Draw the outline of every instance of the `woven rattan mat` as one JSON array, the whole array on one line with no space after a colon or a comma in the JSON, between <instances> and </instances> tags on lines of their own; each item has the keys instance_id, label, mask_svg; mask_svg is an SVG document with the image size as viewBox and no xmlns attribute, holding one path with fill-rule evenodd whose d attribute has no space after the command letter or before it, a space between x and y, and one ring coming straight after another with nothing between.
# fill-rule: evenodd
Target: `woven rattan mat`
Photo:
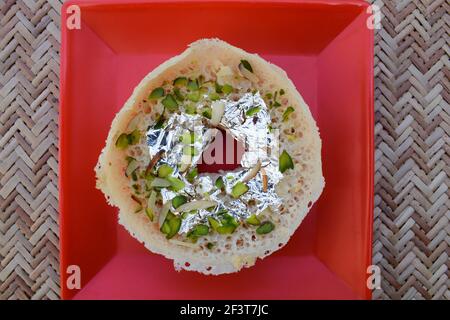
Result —
<instances>
[{"instance_id":1,"label":"woven rattan mat","mask_svg":"<svg viewBox=\"0 0 450 320\"><path fill-rule=\"evenodd\" d=\"M375 63L375 128L376 160L373 262L381 268L382 279L381 290L374 290L374 299L450 299L449 258L450 229L449 222L449 153L450 117L449 102L449 6L446 0L412 0L390 1L376 1L382 12L382 28L376 32ZM57 182L59 55L61 2L57 0L44 1L22 0L18 1L0 0L0 278L0 299L57 299L59 295L58 254L58 189Z\"/></svg>"}]
</instances>

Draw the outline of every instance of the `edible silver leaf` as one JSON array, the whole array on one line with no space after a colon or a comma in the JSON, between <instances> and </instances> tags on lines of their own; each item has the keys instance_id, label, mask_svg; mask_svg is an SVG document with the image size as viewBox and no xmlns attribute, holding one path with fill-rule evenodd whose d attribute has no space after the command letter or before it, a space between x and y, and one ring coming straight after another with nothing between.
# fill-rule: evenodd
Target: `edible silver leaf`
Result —
<instances>
[{"instance_id":1,"label":"edible silver leaf","mask_svg":"<svg viewBox=\"0 0 450 320\"><path fill-rule=\"evenodd\" d=\"M253 214L257 215L268 208L277 213L281 204L281 199L275 191L275 186L283 177L278 168L278 139L269 129L271 118L267 107L259 92L243 94L237 101L222 99L225 104L225 112L218 126L227 131L246 147L240 163L241 167L237 170L225 172L200 174L191 185L185 178L186 172L198 164L202 157L202 153L213 141L218 131L207 119L199 115L177 114L173 113L161 129L150 128L147 133L147 144L151 157L163 149L163 155L156 166L164 163L170 165L174 170L173 175L185 182L185 188L178 192L187 196L191 200L209 199L216 202L217 206L213 209L207 210L203 209L184 216L179 234L187 233L198 223L207 223L207 216L217 218L225 210L238 221L243 221ZM267 191L263 190L263 174L261 170L250 180L246 184L250 189L236 200L231 195L231 190L236 183L242 180L251 169L256 166L260 162L268 180ZM181 173L180 168L186 169L186 165L182 165L183 156L186 152L186 145L181 141L183 135L187 132L194 132L195 140L193 146L196 151L190 160L189 168ZM171 200L178 193L162 188L161 192L164 203ZM214 182L219 176L223 179L225 187L223 192L214 186ZM250 116L246 115L247 111L253 108L260 108L258 112ZM177 214L176 209L172 209L173 213Z\"/></svg>"}]
</instances>

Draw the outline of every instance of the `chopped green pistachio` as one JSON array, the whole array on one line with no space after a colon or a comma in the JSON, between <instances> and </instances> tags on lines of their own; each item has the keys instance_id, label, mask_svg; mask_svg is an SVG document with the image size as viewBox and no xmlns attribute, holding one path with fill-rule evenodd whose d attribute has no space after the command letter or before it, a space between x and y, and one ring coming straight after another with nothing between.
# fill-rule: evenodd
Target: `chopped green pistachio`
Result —
<instances>
[{"instance_id":1,"label":"chopped green pistachio","mask_svg":"<svg viewBox=\"0 0 450 320\"><path fill-rule=\"evenodd\" d=\"M190 104L186 106L185 107L185 111L186 113L191 115L196 114L196 106L194 104Z\"/></svg>"},{"instance_id":2,"label":"chopped green pistachio","mask_svg":"<svg viewBox=\"0 0 450 320\"><path fill-rule=\"evenodd\" d=\"M215 187L219 189L223 189L225 187L224 182L222 178L223 177L218 177L215 182Z\"/></svg>"},{"instance_id":3,"label":"chopped green pistachio","mask_svg":"<svg viewBox=\"0 0 450 320\"><path fill-rule=\"evenodd\" d=\"M155 177L150 173L146 173L144 176L145 182L146 180L146 185L150 187L151 184Z\"/></svg>"},{"instance_id":4,"label":"chopped green pistachio","mask_svg":"<svg viewBox=\"0 0 450 320\"><path fill-rule=\"evenodd\" d=\"M285 149L280 156L279 159L279 170L282 174L283 173L288 169L292 169L294 168L294 164L291 157L290 156L286 151Z\"/></svg>"},{"instance_id":5,"label":"chopped green pistachio","mask_svg":"<svg viewBox=\"0 0 450 320\"><path fill-rule=\"evenodd\" d=\"M279 91L280 95L281 96L285 94L285 93L284 89L280 89Z\"/></svg>"},{"instance_id":6,"label":"chopped green pistachio","mask_svg":"<svg viewBox=\"0 0 450 320\"><path fill-rule=\"evenodd\" d=\"M164 96L164 89L161 87L157 87L159 88L155 88L150 94L148 98L148 99L152 100L160 98Z\"/></svg>"},{"instance_id":7,"label":"chopped green pistachio","mask_svg":"<svg viewBox=\"0 0 450 320\"><path fill-rule=\"evenodd\" d=\"M237 227L239 224L234 217L233 217L229 214L228 213L224 213L222 216L222 224L225 225L231 225L235 227Z\"/></svg>"},{"instance_id":8,"label":"chopped green pistachio","mask_svg":"<svg viewBox=\"0 0 450 320\"><path fill-rule=\"evenodd\" d=\"M190 215L199 213L198 212L198 210L190 210L192 211L183 212L181 216L183 220L184 219L186 218Z\"/></svg>"},{"instance_id":9,"label":"chopped green pistachio","mask_svg":"<svg viewBox=\"0 0 450 320\"><path fill-rule=\"evenodd\" d=\"M226 213L225 212L222 216L222 223L219 222L215 219L211 217L208 217L208 221L213 229L219 233L220 234L232 234L239 224L232 216Z\"/></svg>"},{"instance_id":10,"label":"chopped green pistachio","mask_svg":"<svg viewBox=\"0 0 450 320\"><path fill-rule=\"evenodd\" d=\"M201 74L198 78L198 82L201 86L204 82L205 80L205 77L202 75Z\"/></svg>"},{"instance_id":11,"label":"chopped green pistachio","mask_svg":"<svg viewBox=\"0 0 450 320\"><path fill-rule=\"evenodd\" d=\"M232 93L233 91L233 87L231 85L227 84L225 84L224 86L223 84L222 91L223 93L228 94Z\"/></svg>"},{"instance_id":12,"label":"chopped green pistachio","mask_svg":"<svg viewBox=\"0 0 450 320\"><path fill-rule=\"evenodd\" d=\"M192 233L188 233L187 235L187 239L188 239L193 243L197 243L198 239L198 236L196 236Z\"/></svg>"},{"instance_id":13,"label":"chopped green pistachio","mask_svg":"<svg viewBox=\"0 0 450 320\"><path fill-rule=\"evenodd\" d=\"M192 144L195 142L195 136L194 132L184 132L180 138L180 140L182 143L187 145Z\"/></svg>"},{"instance_id":14,"label":"chopped green pistachio","mask_svg":"<svg viewBox=\"0 0 450 320\"><path fill-rule=\"evenodd\" d=\"M220 234L229 234L233 233L236 228L235 226L231 225L224 225L226 226L222 226L218 227L216 231Z\"/></svg>"},{"instance_id":15,"label":"chopped green pistachio","mask_svg":"<svg viewBox=\"0 0 450 320\"><path fill-rule=\"evenodd\" d=\"M116 141L116 147L123 150L124 149L130 145L134 145L134 144L138 143L141 137L141 134L139 130L136 129L129 134L122 133L118 138Z\"/></svg>"},{"instance_id":16,"label":"chopped green pistachio","mask_svg":"<svg viewBox=\"0 0 450 320\"><path fill-rule=\"evenodd\" d=\"M136 173L136 170L132 172L131 175L133 181L137 181L138 179L138 177Z\"/></svg>"},{"instance_id":17,"label":"chopped green pistachio","mask_svg":"<svg viewBox=\"0 0 450 320\"><path fill-rule=\"evenodd\" d=\"M197 175L198 175L198 171L197 167L196 167L189 171L189 172L186 176L186 180L187 178L188 182L192 183Z\"/></svg>"},{"instance_id":18,"label":"chopped green pistachio","mask_svg":"<svg viewBox=\"0 0 450 320\"><path fill-rule=\"evenodd\" d=\"M211 217L208 217L208 221L212 228L217 231L217 227L218 229L221 225L220 222L215 219Z\"/></svg>"},{"instance_id":19,"label":"chopped green pistachio","mask_svg":"<svg viewBox=\"0 0 450 320\"><path fill-rule=\"evenodd\" d=\"M165 120L166 119L162 116L160 116L158 120L154 126L154 129L161 129L163 127Z\"/></svg>"},{"instance_id":20,"label":"chopped green pistachio","mask_svg":"<svg viewBox=\"0 0 450 320\"><path fill-rule=\"evenodd\" d=\"M276 108L281 106L281 104L277 101L278 91L275 91L273 98L273 102L272 100L270 106L271 104L271 106Z\"/></svg>"},{"instance_id":21,"label":"chopped green pistachio","mask_svg":"<svg viewBox=\"0 0 450 320\"><path fill-rule=\"evenodd\" d=\"M208 234L209 232L209 228L208 226L203 224L198 224L200 225L196 225L190 232L192 235L197 236L203 236Z\"/></svg>"},{"instance_id":22,"label":"chopped green pistachio","mask_svg":"<svg viewBox=\"0 0 450 320\"><path fill-rule=\"evenodd\" d=\"M143 207L142 209L142 206L138 206L135 210L135 213L140 213L138 212L142 211Z\"/></svg>"},{"instance_id":23,"label":"chopped green pistachio","mask_svg":"<svg viewBox=\"0 0 450 320\"><path fill-rule=\"evenodd\" d=\"M273 95L272 97L272 93L268 93L264 96L268 99L272 99Z\"/></svg>"},{"instance_id":24,"label":"chopped green pistachio","mask_svg":"<svg viewBox=\"0 0 450 320\"><path fill-rule=\"evenodd\" d=\"M250 109L246 111L246 115L248 116L252 116L259 112L261 109L261 107L254 107L250 108Z\"/></svg>"},{"instance_id":25,"label":"chopped green pistachio","mask_svg":"<svg viewBox=\"0 0 450 320\"><path fill-rule=\"evenodd\" d=\"M274 231L275 226L272 222L268 221L264 221L256 230L256 233L261 235L264 234L270 233L273 229Z\"/></svg>"},{"instance_id":26,"label":"chopped green pistachio","mask_svg":"<svg viewBox=\"0 0 450 320\"><path fill-rule=\"evenodd\" d=\"M214 246L214 243L208 242L206 245L207 249L211 250Z\"/></svg>"},{"instance_id":27,"label":"chopped green pistachio","mask_svg":"<svg viewBox=\"0 0 450 320\"><path fill-rule=\"evenodd\" d=\"M288 120L290 114L294 112L295 111L293 107L291 106L289 106L284 112L282 117L282 121L285 122Z\"/></svg>"},{"instance_id":28,"label":"chopped green pistachio","mask_svg":"<svg viewBox=\"0 0 450 320\"><path fill-rule=\"evenodd\" d=\"M190 146L188 145L183 147L183 154L186 155L187 155L192 157L197 155L197 151L194 146Z\"/></svg>"},{"instance_id":29,"label":"chopped green pistachio","mask_svg":"<svg viewBox=\"0 0 450 320\"><path fill-rule=\"evenodd\" d=\"M181 92L178 88L174 88L174 92L176 100L181 101L179 102L183 102L185 99L184 95Z\"/></svg>"},{"instance_id":30,"label":"chopped green pistachio","mask_svg":"<svg viewBox=\"0 0 450 320\"><path fill-rule=\"evenodd\" d=\"M213 101L219 100L220 99L220 95L218 93L214 92L209 94L209 99Z\"/></svg>"},{"instance_id":31,"label":"chopped green pistachio","mask_svg":"<svg viewBox=\"0 0 450 320\"><path fill-rule=\"evenodd\" d=\"M139 166L138 162L134 159L130 161L126 169L125 174L127 177L131 177L131 175Z\"/></svg>"},{"instance_id":32,"label":"chopped green pistachio","mask_svg":"<svg viewBox=\"0 0 450 320\"><path fill-rule=\"evenodd\" d=\"M162 164L158 169L158 176L161 178L165 178L171 174L172 174L173 170L173 168L166 164Z\"/></svg>"},{"instance_id":33,"label":"chopped green pistachio","mask_svg":"<svg viewBox=\"0 0 450 320\"><path fill-rule=\"evenodd\" d=\"M182 213L181 217L182 219L186 219L189 215L189 212L185 212L183 213Z\"/></svg>"},{"instance_id":34,"label":"chopped green pistachio","mask_svg":"<svg viewBox=\"0 0 450 320\"><path fill-rule=\"evenodd\" d=\"M185 77L178 77L173 81L173 85L176 86L186 86L188 82L188 79Z\"/></svg>"},{"instance_id":35,"label":"chopped green pistachio","mask_svg":"<svg viewBox=\"0 0 450 320\"><path fill-rule=\"evenodd\" d=\"M207 91L209 91L207 87L200 87L199 91L201 94L205 94L209 92Z\"/></svg>"},{"instance_id":36,"label":"chopped green pistachio","mask_svg":"<svg viewBox=\"0 0 450 320\"><path fill-rule=\"evenodd\" d=\"M136 160L136 159L130 156L126 156L126 158L125 158L128 164L132 161L135 160Z\"/></svg>"},{"instance_id":37,"label":"chopped green pistachio","mask_svg":"<svg viewBox=\"0 0 450 320\"><path fill-rule=\"evenodd\" d=\"M170 176L165 179L169 182L172 189L172 190L177 192L184 188L185 187L185 183L181 180L175 177Z\"/></svg>"},{"instance_id":38,"label":"chopped green pistachio","mask_svg":"<svg viewBox=\"0 0 450 320\"><path fill-rule=\"evenodd\" d=\"M187 95L187 99L188 99L193 102L197 102L199 101L201 96L199 91L196 91L192 92Z\"/></svg>"},{"instance_id":39,"label":"chopped green pistachio","mask_svg":"<svg viewBox=\"0 0 450 320\"><path fill-rule=\"evenodd\" d=\"M178 103L177 102L173 96L172 94L168 94L161 102L164 106L165 107L170 111L176 111L178 107Z\"/></svg>"},{"instance_id":40,"label":"chopped green pistachio","mask_svg":"<svg viewBox=\"0 0 450 320\"><path fill-rule=\"evenodd\" d=\"M232 189L231 194L233 198L238 198L242 195L246 193L249 189L249 187L244 183L240 181L234 185Z\"/></svg>"},{"instance_id":41,"label":"chopped green pistachio","mask_svg":"<svg viewBox=\"0 0 450 320\"><path fill-rule=\"evenodd\" d=\"M216 94L217 93L223 93L222 89L223 87L216 82L215 85Z\"/></svg>"},{"instance_id":42,"label":"chopped green pistachio","mask_svg":"<svg viewBox=\"0 0 450 320\"><path fill-rule=\"evenodd\" d=\"M154 213L152 209L150 208L146 208L145 211L146 214L150 220L151 221L155 220L154 219Z\"/></svg>"},{"instance_id":43,"label":"chopped green pistachio","mask_svg":"<svg viewBox=\"0 0 450 320\"><path fill-rule=\"evenodd\" d=\"M169 211L160 229L162 233L166 234L166 238L169 239L176 235L180 228L181 224L181 217L175 215L171 212Z\"/></svg>"},{"instance_id":44,"label":"chopped green pistachio","mask_svg":"<svg viewBox=\"0 0 450 320\"><path fill-rule=\"evenodd\" d=\"M211 119L212 115L212 109L210 107L206 107L202 109L202 116L207 117L205 118Z\"/></svg>"},{"instance_id":45,"label":"chopped green pistachio","mask_svg":"<svg viewBox=\"0 0 450 320\"><path fill-rule=\"evenodd\" d=\"M122 133L118 138L116 141L116 147L123 150L123 149L127 148L129 144L128 135L124 133Z\"/></svg>"},{"instance_id":46,"label":"chopped green pistachio","mask_svg":"<svg viewBox=\"0 0 450 320\"><path fill-rule=\"evenodd\" d=\"M241 64L244 68L253 73L253 71L252 67L248 61L246 60L241 60Z\"/></svg>"},{"instance_id":47,"label":"chopped green pistachio","mask_svg":"<svg viewBox=\"0 0 450 320\"><path fill-rule=\"evenodd\" d=\"M129 134L128 135L128 143L131 145L137 144L139 141L141 137L141 134L139 130L135 129Z\"/></svg>"},{"instance_id":48,"label":"chopped green pistachio","mask_svg":"<svg viewBox=\"0 0 450 320\"><path fill-rule=\"evenodd\" d=\"M187 88L192 91L195 91L199 89L199 85L197 80L193 80L189 79L187 84Z\"/></svg>"},{"instance_id":49,"label":"chopped green pistachio","mask_svg":"<svg viewBox=\"0 0 450 320\"><path fill-rule=\"evenodd\" d=\"M166 220L161 227L161 229L160 229L162 233L166 234L170 233L170 227L168 221Z\"/></svg>"},{"instance_id":50,"label":"chopped green pistachio","mask_svg":"<svg viewBox=\"0 0 450 320\"><path fill-rule=\"evenodd\" d=\"M171 184L168 180L156 177L152 180L152 181L150 185L153 188L163 188L171 186Z\"/></svg>"},{"instance_id":51,"label":"chopped green pistachio","mask_svg":"<svg viewBox=\"0 0 450 320\"><path fill-rule=\"evenodd\" d=\"M217 213L217 215L222 215L228 212L228 210L224 208L221 208Z\"/></svg>"},{"instance_id":52,"label":"chopped green pistachio","mask_svg":"<svg viewBox=\"0 0 450 320\"><path fill-rule=\"evenodd\" d=\"M183 204L187 202L187 197L183 195L176 195L172 200L172 205L175 209L182 205Z\"/></svg>"},{"instance_id":53,"label":"chopped green pistachio","mask_svg":"<svg viewBox=\"0 0 450 320\"><path fill-rule=\"evenodd\" d=\"M255 214L252 214L251 216L246 219L246 221L248 224L255 225L259 225L260 223L260 221Z\"/></svg>"},{"instance_id":54,"label":"chopped green pistachio","mask_svg":"<svg viewBox=\"0 0 450 320\"><path fill-rule=\"evenodd\" d=\"M169 222L170 231L166 236L167 239L171 239L172 237L176 235L179 230L180 229L182 220L181 217L180 217L177 216L170 219Z\"/></svg>"}]
</instances>

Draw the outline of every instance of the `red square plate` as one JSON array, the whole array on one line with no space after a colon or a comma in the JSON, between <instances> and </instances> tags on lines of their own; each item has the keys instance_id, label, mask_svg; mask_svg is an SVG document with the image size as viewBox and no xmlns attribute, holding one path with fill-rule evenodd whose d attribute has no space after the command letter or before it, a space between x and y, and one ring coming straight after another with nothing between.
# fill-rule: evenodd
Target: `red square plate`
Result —
<instances>
[{"instance_id":1,"label":"red square plate","mask_svg":"<svg viewBox=\"0 0 450 320\"><path fill-rule=\"evenodd\" d=\"M94 299L98 298L157 299L360 299L370 298L370 292L366 285L367 267L371 260L373 176L373 33L367 26L367 2L354 0L338 1L184 1L72 1L65 2L62 11L61 96L60 129L60 178L61 284L63 298ZM94 167L113 118L141 79L151 70L167 59L183 51L188 43L205 37L217 37L250 52L255 52L286 70L309 105L320 129L323 145L323 165L326 187L321 197L288 244L281 250L250 268L235 274L213 277L195 273L174 271L171 261L149 252L118 225L116 209L108 206L102 194L95 188ZM71 29L66 25L67 9L75 3L81 10L81 29ZM71 290L66 285L70 265L80 266L82 290Z\"/></svg>"}]
</instances>

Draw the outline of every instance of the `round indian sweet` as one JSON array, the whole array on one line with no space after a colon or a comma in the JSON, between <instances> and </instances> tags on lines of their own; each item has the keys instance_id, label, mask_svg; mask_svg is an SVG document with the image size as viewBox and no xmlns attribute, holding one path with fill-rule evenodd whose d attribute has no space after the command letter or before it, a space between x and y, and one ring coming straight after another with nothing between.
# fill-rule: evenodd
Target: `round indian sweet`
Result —
<instances>
[{"instance_id":1,"label":"round indian sweet","mask_svg":"<svg viewBox=\"0 0 450 320\"><path fill-rule=\"evenodd\" d=\"M287 243L325 187L321 163L321 142L316 124L307 105L284 71L255 54L251 54L218 39L204 39L192 43L183 53L168 60L149 73L139 84L113 121L106 142L95 169L98 187L105 195L108 202L119 209L119 221L131 234L151 251L172 259L177 270L185 269L210 274L232 273L254 265L257 259L266 257ZM199 166L205 158L205 151L213 145L224 131L242 145L244 150L238 167L230 171L200 172Z\"/></svg>"}]
</instances>

